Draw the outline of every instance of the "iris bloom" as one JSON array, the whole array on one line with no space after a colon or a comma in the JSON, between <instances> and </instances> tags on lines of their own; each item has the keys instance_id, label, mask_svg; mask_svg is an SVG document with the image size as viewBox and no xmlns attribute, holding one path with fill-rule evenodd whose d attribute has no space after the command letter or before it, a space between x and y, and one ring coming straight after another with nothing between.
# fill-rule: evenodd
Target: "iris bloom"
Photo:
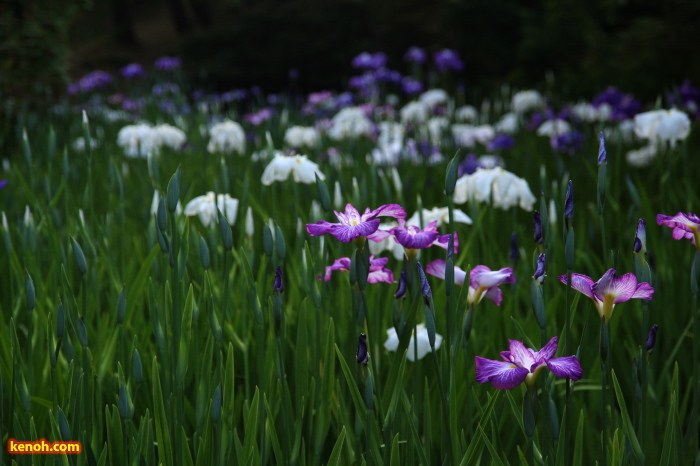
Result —
<instances>
[{"instance_id":1,"label":"iris bloom","mask_svg":"<svg viewBox=\"0 0 700 466\"><path fill-rule=\"evenodd\" d=\"M427 329L425 324L420 323L416 327L417 332L412 332L407 351L407 359L413 363L415 360L415 355L419 361L432 351L431 350ZM395 328L391 328L386 331L388 337L384 344L385 349L389 351L396 351L399 345L399 338ZM440 334L435 334L435 349L437 350L441 345L443 338Z\"/></svg>"},{"instance_id":2,"label":"iris bloom","mask_svg":"<svg viewBox=\"0 0 700 466\"><path fill-rule=\"evenodd\" d=\"M235 224L239 202L228 194L219 194L217 195L213 192L209 192L205 195L199 196L193 199L186 205L184 213L188 216L198 215L203 225L207 228L217 217L217 208L224 216L230 225Z\"/></svg>"},{"instance_id":3,"label":"iris bloom","mask_svg":"<svg viewBox=\"0 0 700 466\"><path fill-rule=\"evenodd\" d=\"M527 347L521 342L516 340L509 340L510 344L509 351L500 352L503 361L498 361L475 357L476 369L476 381L480 383L490 382L496 389L512 389L524 382L530 387L534 386L537 377L541 369L546 366L558 377L579 380L583 373L580 363L576 356L553 358L556 352L558 337L554 336L539 352Z\"/></svg>"},{"instance_id":4,"label":"iris bloom","mask_svg":"<svg viewBox=\"0 0 700 466\"><path fill-rule=\"evenodd\" d=\"M470 287L468 293L468 304L477 304L485 297L493 301L496 305L500 305L502 301L502 292L499 287L502 284L511 283L515 283L516 279L511 268L502 268L498 270L491 271L489 267L482 265L478 265L471 270L470 275ZM445 280L445 274L446 262L442 259L437 259L427 265L426 272L441 279ZM466 272L455 265L454 270L455 284L462 286L466 278Z\"/></svg>"},{"instance_id":5,"label":"iris bloom","mask_svg":"<svg viewBox=\"0 0 700 466\"><path fill-rule=\"evenodd\" d=\"M339 240L346 243L360 236L368 236L376 232L380 223L379 216L388 216L403 220L406 215L405 210L397 204L392 204L384 205L372 211L368 207L362 215L356 208L348 203L346 206L344 213L334 211L340 223L332 223L325 221L321 221L315 224L307 224L306 227L308 233L312 236L318 236L326 234L331 234Z\"/></svg>"},{"instance_id":6,"label":"iris bloom","mask_svg":"<svg viewBox=\"0 0 700 466\"><path fill-rule=\"evenodd\" d=\"M389 269L384 268L389 259L385 257L376 259L371 254L370 259L370 266L369 273L366 280L370 283L386 282L390 284L394 282L393 272ZM327 266L325 269L324 281L329 281L333 271L349 272L351 265L351 259L347 257L336 259L331 266ZM322 279L321 274L318 274L318 280Z\"/></svg>"},{"instance_id":7,"label":"iris bloom","mask_svg":"<svg viewBox=\"0 0 700 466\"><path fill-rule=\"evenodd\" d=\"M590 277L575 273L571 275L571 287L584 294L593 300L597 310L601 318L607 321L611 318L615 305L635 298L640 299L651 300L654 293L653 287L647 282L638 283L636 276L632 273L628 273L618 277L616 273L615 269L610 269L595 283ZM558 278L562 283L567 284L567 275L560 275Z\"/></svg>"},{"instance_id":8,"label":"iris bloom","mask_svg":"<svg viewBox=\"0 0 700 466\"><path fill-rule=\"evenodd\" d=\"M408 225L404 220L399 220L399 226L391 228L390 230L378 230L368 238L374 241L380 242L392 234L395 238L396 242L408 250L424 249L434 245L447 249L450 235L440 235L437 229L437 221L433 221L423 229L414 225ZM454 251L457 252L459 243L455 232L454 235Z\"/></svg>"},{"instance_id":9,"label":"iris bloom","mask_svg":"<svg viewBox=\"0 0 700 466\"><path fill-rule=\"evenodd\" d=\"M306 155L301 155L287 156L279 152L277 152L272 160L265 169L262 176L261 181L263 185L269 186L276 181L284 181L288 179L291 173L295 182L307 184L315 183L315 174L317 174L321 180L325 180L325 176L319 169L319 165L309 160Z\"/></svg>"},{"instance_id":10,"label":"iris bloom","mask_svg":"<svg viewBox=\"0 0 700 466\"><path fill-rule=\"evenodd\" d=\"M660 214L657 215L657 224L667 226L673 229L672 235L673 239L690 239L692 244L699 248L700 248L700 219L696 214L679 212L673 217Z\"/></svg>"}]
</instances>

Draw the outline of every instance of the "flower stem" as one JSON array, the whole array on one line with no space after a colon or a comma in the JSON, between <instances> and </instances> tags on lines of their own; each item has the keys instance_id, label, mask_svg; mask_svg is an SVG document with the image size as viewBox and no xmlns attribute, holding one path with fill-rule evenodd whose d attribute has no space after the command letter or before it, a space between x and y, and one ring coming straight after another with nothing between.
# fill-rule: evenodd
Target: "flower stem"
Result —
<instances>
[{"instance_id":1,"label":"flower stem","mask_svg":"<svg viewBox=\"0 0 700 466\"><path fill-rule=\"evenodd\" d=\"M602 402L601 406L602 434L602 457L601 464L607 466L607 385L609 366L610 340L608 323L605 319L601 319L600 344L601 381L601 398Z\"/></svg>"},{"instance_id":2,"label":"flower stem","mask_svg":"<svg viewBox=\"0 0 700 466\"><path fill-rule=\"evenodd\" d=\"M697 299L698 289L698 278L700 275L700 248L695 253L691 268L691 315L693 315L693 336L692 340L693 348L693 375L692 379L693 387L693 407L689 425L690 431L691 444L693 453L692 457L697 457L698 453L698 412L700 408L700 387L698 377L698 357L699 345L698 340L700 337L700 313L698 309Z\"/></svg>"}]
</instances>

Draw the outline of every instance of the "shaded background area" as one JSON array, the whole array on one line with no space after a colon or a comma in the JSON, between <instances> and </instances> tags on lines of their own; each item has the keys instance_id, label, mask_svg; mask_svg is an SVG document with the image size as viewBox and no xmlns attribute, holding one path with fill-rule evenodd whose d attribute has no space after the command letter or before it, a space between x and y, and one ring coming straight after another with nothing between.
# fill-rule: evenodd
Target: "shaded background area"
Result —
<instances>
[{"instance_id":1,"label":"shaded background area","mask_svg":"<svg viewBox=\"0 0 700 466\"><path fill-rule=\"evenodd\" d=\"M694 59L693 44L700 43L700 2L696 0L564 0L560 1L482 0L158 0L33 0L3 0L9 5L0 12L0 93L20 99L64 93L67 83L96 68L112 72L133 61L149 66L161 55L181 55L185 73L201 87L221 90L259 85L267 93L288 88L290 69L298 70L302 90L344 88L352 73L350 58L363 51L382 51L388 54L390 68L403 68L402 57L409 46L418 45L432 52L445 48L458 50L466 66L458 78L467 87L489 92L506 81L516 87L541 87L548 73L555 85L566 97L591 96L612 84L643 99L652 99L688 78L695 83L700 82L700 60Z\"/></svg>"}]
</instances>

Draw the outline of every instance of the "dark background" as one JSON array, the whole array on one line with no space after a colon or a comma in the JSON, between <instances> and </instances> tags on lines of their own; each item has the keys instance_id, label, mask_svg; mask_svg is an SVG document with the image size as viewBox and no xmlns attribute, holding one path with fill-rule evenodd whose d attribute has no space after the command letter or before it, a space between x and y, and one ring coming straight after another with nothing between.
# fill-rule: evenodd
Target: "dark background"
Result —
<instances>
[{"instance_id":1,"label":"dark background","mask_svg":"<svg viewBox=\"0 0 700 466\"><path fill-rule=\"evenodd\" d=\"M2 97L22 100L52 97L64 93L68 82L98 68L112 73L130 62L141 62L148 70L156 57L164 55L182 56L184 72L196 85L218 91L259 85L265 92L277 92L289 86L289 69L298 69L301 90L343 89L353 72L349 61L361 51L384 51L389 57L389 68L408 71L402 57L408 47L418 45L431 53L446 47L459 51L466 68L455 78L467 88L489 93L506 81L517 88L542 87L547 73L554 77L554 85L566 98L591 97L611 84L642 99L653 100L688 78L697 86L700 81L700 62L696 50L700 40L700 1L696 0L432 0L93 0L0 0L0 90Z\"/></svg>"}]
</instances>

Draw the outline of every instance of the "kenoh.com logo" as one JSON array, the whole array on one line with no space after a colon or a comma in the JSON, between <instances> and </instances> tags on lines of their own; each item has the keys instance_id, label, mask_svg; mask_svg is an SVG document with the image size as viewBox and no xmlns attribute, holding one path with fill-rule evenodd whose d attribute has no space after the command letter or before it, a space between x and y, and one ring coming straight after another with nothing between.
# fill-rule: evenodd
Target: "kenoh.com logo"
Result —
<instances>
[{"instance_id":1,"label":"kenoh.com logo","mask_svg":"<svg viewBox=\"0 0 700 466\"><path fill-rule=\"evenodd\" d=\"M63 441L49 442L45 439L41 439L37 441L18 441L11 437L7 442L7 450L9 454L78 454L82 452L82 446L80 442L74 441Z\"/></svg>"}]
</instances>

